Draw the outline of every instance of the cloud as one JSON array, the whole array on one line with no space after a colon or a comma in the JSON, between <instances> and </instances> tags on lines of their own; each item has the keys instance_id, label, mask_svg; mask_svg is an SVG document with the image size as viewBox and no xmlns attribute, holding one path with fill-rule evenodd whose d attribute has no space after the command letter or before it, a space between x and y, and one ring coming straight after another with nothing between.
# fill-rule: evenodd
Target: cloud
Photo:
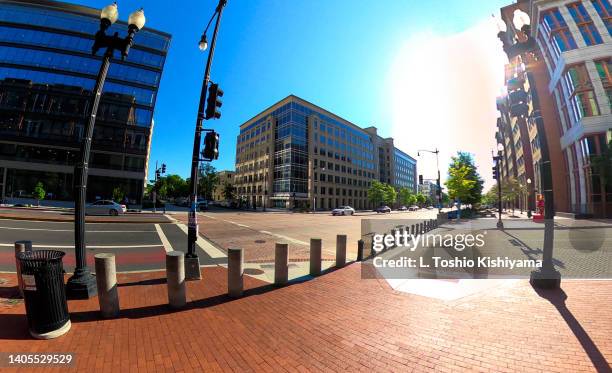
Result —
<instances>
[{"instance_id":1,"label":"cloud","mask_svg":"<svg viewBox=\"0 0 612 373\"><path fill-rule=\"evenodd\" d=\"M392 121L392 133L397 146L415 156L418 149L440 149L440 165L443 180L451 157L458 151L467 151L474 155L482 177L491 185L491 151L495 145L494 137L497 114L495 99L504 85L504 65L508 62L496 34L495 27L489 18L460 33L448 35L439 35L429 30L411 37L398 53L386 79L393 96L389 103ZM436 178L436 164L434 155L425 155L418 158L419 174L423 174L425 178Z\"/></svg>"}]
</instances>

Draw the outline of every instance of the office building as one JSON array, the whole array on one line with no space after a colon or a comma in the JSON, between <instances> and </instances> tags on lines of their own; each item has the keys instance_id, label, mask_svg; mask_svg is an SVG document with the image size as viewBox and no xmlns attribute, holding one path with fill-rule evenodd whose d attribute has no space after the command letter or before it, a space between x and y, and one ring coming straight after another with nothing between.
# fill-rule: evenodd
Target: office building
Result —
<instances>
[{"instance_id":1,"label":"office building","mask_svg":"<svg viewBox=\"0 0 612 373\"><path fill-rule=\"evenodd\" d=\"M239 198L248 205L282 208L313 209L330 209L347 204L357 209L373 208L366 194L372 181L376 180L391 184L398 188L409 187L416 193L416 160L394 146L393 139L380 137L375 127L362 128L332 113L298 97L291 95L268 108L240 126L240 133L237 139L235 184Z\"/></svg>"},{"instance_id":2,"label":"office building","mask_svg":"<svg viewBox=\"0 0 612 373\"><path fill-rule=\"evenodd\" d=\"M217 173L218 181L214 188L212 196L214 201L222 201L227 200L225 195L225 191L226 185L234 186L235 172L231 171L224 170Z\"/></svg>"},{"instance_id":3,"label":"office building","mask_svg":"<svg viewBox=\"0 0 612 373\"><path fill-rule=\"evenodd\" d=\"M73 199L73 170L92 103L92 92L102 59L100 51L96 57L91 54L94 35L99 30L100 10L77 5L45 0L0 1L0 177L2 198L29 197L38 181L43 182L48 198L69 201ZM153 113L163 67L171 35L145 27L135 35L133 46L126 61L114 58L111 64L98 111L90 158L87 201L99 198L111 198L113 189L120 187L131 203L140 203L147 178L148 160L153 130ZM118 21L106 33L126 35L127 23Z\"/></svg>"}]
</instances>

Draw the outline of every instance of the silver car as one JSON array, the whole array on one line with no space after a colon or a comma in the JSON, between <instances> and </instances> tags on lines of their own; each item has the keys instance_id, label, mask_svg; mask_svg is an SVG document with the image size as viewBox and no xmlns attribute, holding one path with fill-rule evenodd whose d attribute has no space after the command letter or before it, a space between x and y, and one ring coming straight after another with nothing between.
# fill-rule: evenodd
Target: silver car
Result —
<instances>
[{"instance_id":1,"label":"silver car","mask_svg":"<svg viewBox=\"0 0 612 373\"><path fill-rule=\"evenodd\" d=\"M111 200L100 200L93 203L86 205L85 213L89 215L107 215L116 216L122 214L124 214L127 210L126 206L115 202Z\"/></svg>"},{"instance_id":2,"label":"silver car","mask_svg":"<svg viewBox=\"0 0 612 373\"><path fill-rule=\"evenodd\" d=\"M332 210L332 214L333 216L340 215L354 215L355 211L352 207L348 206L340 206L342 207Z\"/></svg>"}]
</instances>

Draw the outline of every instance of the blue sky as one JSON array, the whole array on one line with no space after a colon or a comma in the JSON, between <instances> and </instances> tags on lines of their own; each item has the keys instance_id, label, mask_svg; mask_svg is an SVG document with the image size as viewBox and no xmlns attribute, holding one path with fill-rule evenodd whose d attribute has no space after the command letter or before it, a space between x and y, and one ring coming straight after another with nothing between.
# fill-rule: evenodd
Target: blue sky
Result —
<instances>
[{"instance_id":1,"label":"blue sky","mask_svg":"<svg viewBox=\"0 0 612 373\"><path fill-rule=\"evenodd\" d=\"M205 125L220 132L220 158L212 164L218 169L234 169L236 138L240 124L289 94L296 94L361 126L377 125L382 136L406 137L411 127L423 127L424 123L409 123L398 127L389 104L392 100L394 79L390 74L407 43L417 35L443 37L459 34L488 18L502 6L508 4L509 0L390 0L386 1L338 0L229 0L223 16L212 72L212 79L220 84L225 93L223 99L222 118ZM156 160L166 162L169 173L188 176L196 113L206 56L197 47L200 35L216 5L216 1L144 1L123 0L118 2L120 19L125 20L132 10L144 5L148 26L172 34L173 38L164 71L155 112L155 125L150 163L154 166ZM405 142L412 147L432 148L439 145L426 138L422 143ZM92 0L79 3L100 9L111 1ZM402 147L404 151L416 157L416 149ZM494 97L485 104L494 106ZM482 172L488 174L488 163ZM445 158L442 162L444 174L446 162Z\"/></svg>"}]
</instances>

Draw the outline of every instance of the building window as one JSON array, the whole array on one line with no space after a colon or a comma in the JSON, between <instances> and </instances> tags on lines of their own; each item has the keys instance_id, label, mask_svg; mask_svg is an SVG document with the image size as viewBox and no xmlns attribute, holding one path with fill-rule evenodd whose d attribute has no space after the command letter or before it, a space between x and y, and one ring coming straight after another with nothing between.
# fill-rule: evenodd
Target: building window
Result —
<instances>
[{"instance_id":1,"label":"building window","mask_svg":"<svg viewBox=\"0 0 612 373\"><path fill-rule=\"evenodd\" d=\"M610 35L612 36L612 7L609 0L592 0L593 7L594 7L601 18L607 29Z\"/></svg>"},{"instance_id":2,"label":"building window","mask_svg":"<svg viewBox=\"0 0 612 373\"><path fill-rule=\"evenodd\" d=\"M607 60L594 61L603 86L605 91L606 91L611 111L612 109L612 58Z\"/></svg>"},{"instance_id":3,"label":"building window","mask_svg":"<svg viewBox=\"0 0 612 373\"><path fill-rule=\"evenodd\" d=\"M557 56L562 52L578 48L569 28L558 9L556 7L555 9L551 9L542 13L540 25L544 30Z\"/></svg>"},{"instance_id":4,"label":"building window","mask_svg":"<svg viewBox=\"0 0 612 373\"><path fill-rule=\"evenodd\" d=\"M599 109L595 97L594 91L588 73L584 64L578 65L570 66L563 75L564 90L571 106L571 109L575 123L584 117L595 116L600 115Z\"/></svg>"},{"instance_id":5,"label":"building window","mask_svg":"<svg viewBox=\"0 0 612 373\"><path fill-rule=\"evenodd\" d=\"M584 6L581 2L571 4L567 5L569 11L577 25L582 35L585 42L588 46L602 43L602 39L593 21Z\"/></svg>"}]
</instances>

